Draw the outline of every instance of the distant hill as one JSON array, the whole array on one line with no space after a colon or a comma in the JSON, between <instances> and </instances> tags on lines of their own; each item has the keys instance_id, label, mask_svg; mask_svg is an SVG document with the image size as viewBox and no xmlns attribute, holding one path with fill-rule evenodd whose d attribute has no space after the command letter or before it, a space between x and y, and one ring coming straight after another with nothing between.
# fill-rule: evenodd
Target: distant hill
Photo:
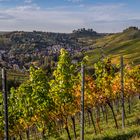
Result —
<instances>
[{"instance_id":1,"label":"distant hill","mask_svg":"<svg viewBox=\"0 0 140 140\"><path fill-rule=\"evenodd\" d=\"M90 65L94 63L99 57L103 57L102 55L110 56L108 55L110 55L115 63L119 63L119 61L120 55L124 55L125 61L125 62L130 63L135 65L140 64L140 31L138 28L134 27L130 27L126 29L123 32L110 35L108 35L102 38L96 40L87 40L87 45L89 41L90 43L93 48L97 48L97 49L90 51L86 52L86 53L90 58Z\"/></svg>"},{"instance_id":2,"label":"distant hill","mask_svg":"<svg viewBox=\"0 0 140 140\"><path fill-rule=\"evenodd\" d=\"M18 31L1 33L0 36L0 66L2 67L4 66L8 68L14 68L14 67L22 69L24 67L23 66L28 69L31 64L35 64L39 66L46 65L46 63L53 64L54 66L58 59L60 48L64 48L73 56L79 55L78 56L79 59L82 54L80 53L84 50L89 50L88 46L84 47L83 42L81 42L81 38L87 38L91 37L95 39L97 39L102 37L105 35L96 32L91 29L87 29L87 30L83 28L84 29L80 29L76 30L72 33L58 33L44 32L36 31L30 32Z\"/></svg>"},{"instance_id":3,"label":"distant hill","mask_svg":"<svg viewBox=\"0 0 140 140\"><path fill-rule=\"evenodd\" d=\"M75 59L81 60L83 54L88 55L90 59L89 60L89 66L92 66L94 62L103 57L111 55L115 63L118 63L120 55L123 54L126 62L132 63L135 65L140 64L140 30L135 27L129 27L122 32L113 34L98 33L92 29L87 29L83 28L81 29L75 30L71 33L60 33L42 32L38 31L28 32L19 31L9 32L0 32L0 67L4 66L11 69L28 69L31 64L39 66L46 68L55 66L58 60L59 52L61 48L65 48L69 52L71 56Z\"/></svg>"}]
</instances>

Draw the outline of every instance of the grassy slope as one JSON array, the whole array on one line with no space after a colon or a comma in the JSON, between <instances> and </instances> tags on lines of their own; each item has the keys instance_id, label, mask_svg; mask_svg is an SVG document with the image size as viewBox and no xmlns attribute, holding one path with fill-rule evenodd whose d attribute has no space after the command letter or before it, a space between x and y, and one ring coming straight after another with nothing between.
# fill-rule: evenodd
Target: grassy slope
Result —
<instances>
[{"instance_id":1,"label":"grassy slope","mask_svg":"<svg viewBox=\"0 0 140 140\"><path fill-rule=\"evenodd\" d=\"M88 63L92 64L101 56L101 52L104 52L105 55L111 55L112 58L113 56L113 61L116 63L120 62L119 61L119 57L122 53L123 54L126 62L130 63L134 63L134 65L140 64L140 30L129 29L131 30L129 30L124 31L124 32L111 35L106 36L102 38L96 40L96 43L95 40L93 40L92 47L97 48L97 47L101 47L104 49L96 49L92 51L87 52L86 54L90 57L90 62ZM88 40L86 41L91 43L91 40Z\"/></svg>"}]
</instances>

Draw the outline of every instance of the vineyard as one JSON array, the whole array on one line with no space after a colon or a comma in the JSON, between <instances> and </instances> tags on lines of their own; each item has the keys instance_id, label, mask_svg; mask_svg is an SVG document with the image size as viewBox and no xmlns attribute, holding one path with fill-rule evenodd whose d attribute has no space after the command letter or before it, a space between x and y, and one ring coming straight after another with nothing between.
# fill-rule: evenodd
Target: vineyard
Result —
<instances>
[{"instance_id":1,"label":"vineyard","mask_svg":"<svg viewBox=\"0 0 140 140\"><path fill-rule=\"evenodd\" d=\"M61 49L59 60L56 67L51 76L48 76L44 70L31 66L29 72L29 78L26 77L19 86L14 86L8 90L8 109L9 131L9 139L12 140L52 140L73 140L83 140L80 138L81 120L81 106L83 106L81 99L81 93L84 93L84 127L85 140L100 140L104 139L109 140L117 139L128 140L135 136L135 140L140 138L140 65L134 66L127 64L113 64L110 57L98 60L94 65L94 70L89 72L86 66L88 60L88 56L83 58L82 62L73 63L69 54L65 49ZM4 106L2 93L0 93L0 140L4 140ZM81 73L81 64L83 69Z\"/></svg>"}]
</instances>

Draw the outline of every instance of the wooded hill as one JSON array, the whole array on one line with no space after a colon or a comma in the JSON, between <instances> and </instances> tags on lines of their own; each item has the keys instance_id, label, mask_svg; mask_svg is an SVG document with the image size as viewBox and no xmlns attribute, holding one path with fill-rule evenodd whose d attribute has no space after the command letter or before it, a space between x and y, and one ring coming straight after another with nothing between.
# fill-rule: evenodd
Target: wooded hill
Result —
<instances>
[{"instance_id":1,"label":"wooded hill","mask_svg":"<svg viewBox=\"0 0 140 140\"><path fill-rule=\"evenodd\" d=\"M38 66L41 66L45 68L52 67L56 65L58 58L59 52L61 48L65 48L71 55L75 59L79 59L84 55L89 55L89 66L91 66L96 60L102 58L105 54L106 56L110 55L114 58L113 60L117 62L120 54L123 54L126 61L132 63L136 65L140 63L140 30L135 27L130 27L119 33L110 34L104 33L98 33L92 29L87 29L83 28L81 29L75 30L71 33L60 33L42 32L38 31L28 32L18 31L3 33L5 32L0 32L0 66L2 67L4 66L8 68L15 69L28 69L31 64Z\"/></svg>"},{"instance_id":2,"label":"wooded hill","mask_svg":"<svg viewBox=\"0 0 140 140\"><path fill-rule=\"evenodd\" d=\"M45 64L51 63L51 65L55 65L58 59L59 52L61 48L65 48L71 55L78 54L84 47L80 41L79 38L84 37L92 37L96 39L105 35L106 34L100 34L90 29L87 30L83 28L83 29L74 30L73 33L65 34L67 33L59 33L41 32L37 31L29 32L18 31L5 33L2 32L0 35L0 54L1 66L4 66L10 68L18 67L22 69L23 69L23 66L28 69L31 63L38 65L37 66L47 65ZM85 48L89 50L87 47Z\"/></svg>"}]
</instances>

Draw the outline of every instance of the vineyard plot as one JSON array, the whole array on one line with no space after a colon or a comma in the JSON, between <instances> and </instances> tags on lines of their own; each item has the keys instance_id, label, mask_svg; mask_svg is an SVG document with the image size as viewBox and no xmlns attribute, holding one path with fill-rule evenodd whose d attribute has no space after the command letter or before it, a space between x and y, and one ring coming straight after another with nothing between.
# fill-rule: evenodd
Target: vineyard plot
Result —
<instances>
[{"instance_id":1,"label":"vineyard plot","mask_svg":"<svg viewBox=\"0 0 140 140\"><path fill-rule=\"evenodd\" d=\"M9 135L9 139L26 140L39 140L41 139L46 140L63 139L65 140L80 139L81 97L81 82L80 63L73 64L70 56L66 50L62 49L60 53L59 60L56 68L51 76L48 76L45 71L39 68L30 67L29 77L19 84L12 86L8 91ZM121 111L122 109L121 82L120 65L116 65L111 62L111 58L105 58L95 63L93 67L93 72L89 72L86 66L86 62L89 59L84 57L83 62L85 66L84 89L84 136L85 140L96 139L103 139L105 136L111 139L111 137L124 139L124 137L131 138L134 134L138 138L140 134L139 127L139 112L140 102L138 97L140 92L140 66L124 65L123 75L124 87L125 125L124 131L122 128ZM4 124L3 103L2 92L0 95L0 139L4 139ZM112 134L109 134L109 130L111 130Z\"/></svg>"}]
</instances>

